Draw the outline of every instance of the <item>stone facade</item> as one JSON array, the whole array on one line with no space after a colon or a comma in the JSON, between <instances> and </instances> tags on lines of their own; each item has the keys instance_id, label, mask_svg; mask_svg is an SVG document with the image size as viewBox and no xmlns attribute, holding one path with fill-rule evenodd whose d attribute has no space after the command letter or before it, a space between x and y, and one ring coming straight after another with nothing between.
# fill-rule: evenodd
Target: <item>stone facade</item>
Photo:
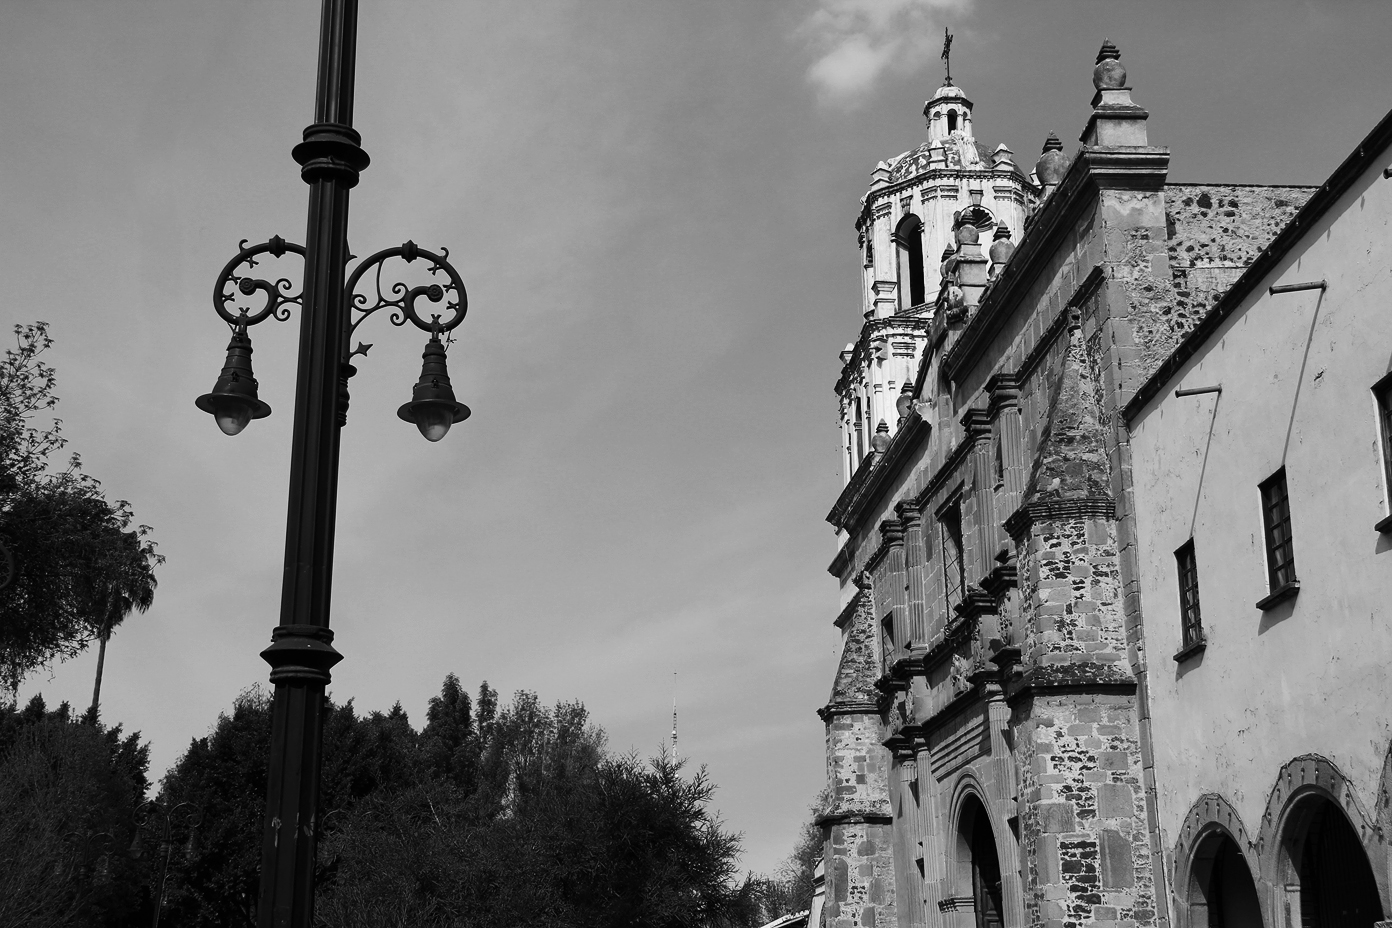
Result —
<instances>
[{"instance_id":1,"label":"stone facade","mask_svg":"<svg viewBox=\"0 0 1392 928\"><path fill-rule=\"evenodd\" d=\"M1168 637L1159 656L1152 654L1150 588L1157 556L1138 517L1137 463L1128 419L1135 396L1200 338L1228 293L1314 193L1311 188L1168 184L1168 150L1148 144L1146 111L1133 101L1116 48L1107 42L1097 60L1092 115L1072 156L1052 136L1028 177L1003 156L991 167L971 136L970 105L958 87L945 87L928 102L929 142L877 168L858 224L866 272L861 337L841 354L840 402L846 484L829 515L841 546L830 570L842 583L843 656L824 717L832 804L821 819L827 834L828 926L1158 926L1202 924L1175 888L1175 801L1161 781L1168 762L1186 755L1182 716L1156 727L1153 676L1171 673ZM925 304L894 298L912 263L893 230L922 222L921 240L951 243L937 266L935 298ZM981 210L906 212L949 183L969 191L979 182ZM1190 858L1218 868L1203 831ZM955 136L937 129L945 108L956 108ZM1165 455L1147 450L1143 470Z\"/></svg>"}]
</instances>

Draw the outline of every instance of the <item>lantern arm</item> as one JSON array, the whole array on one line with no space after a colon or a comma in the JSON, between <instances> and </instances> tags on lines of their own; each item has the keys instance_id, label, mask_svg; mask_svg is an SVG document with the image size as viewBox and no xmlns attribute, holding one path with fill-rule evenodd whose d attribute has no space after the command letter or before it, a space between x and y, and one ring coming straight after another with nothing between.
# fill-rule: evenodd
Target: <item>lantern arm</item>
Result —
<instances>
[{"instance_id":1,"label":"lantern arm","mask_svg":"<svg viewBox=\"0 0 1392 928\"><path fill-rule=\"evenodd\" d=\"M273 316L278 322L289 320L291 304L303 307L303 290L294 293L294 283L283 277L273 281L255 276L251 270L259 265L257 258L265 254L277 259L289 252L304 257L305 247L288 242L279 236L274 236L269 241L248 247L246 239L239 242L239 253L227 263L217 278L213 295L213 305L219 316L235 330L240 326L255 325ZM241 305L243 298L250 298L259 292L264 295L264 304L258 307L250 300L251 306Z\"/></svg>"},{"instance_id":2,"label":"lantern arm","mask_svg":"<svg viewBox=\"0 0 1392 928\"><path fill-rule=\"evenodd\" d=\"M345 302L350 309L346 346L364 321L378 311L391 307L390 322L397 327L409 322L432 335L450 332L462 322L467 312L468 302L466 289L458 272L448 261L448 250L442 247L438 254L407 241L403 245L382 250L363 260L354 270L345 285ZM409 263L422 259L428 262L427 273L435 280L428 284L412 286L398 280L384 287L383 271L391 258L399 258ZM444 313L424 313L416 304L422 296L431 303L444 303ZM372 272L372 292L358 293L358 287L368 272ZM348 355L366 353L367 346L360 346Z\"/></svg>"}]
</instances>

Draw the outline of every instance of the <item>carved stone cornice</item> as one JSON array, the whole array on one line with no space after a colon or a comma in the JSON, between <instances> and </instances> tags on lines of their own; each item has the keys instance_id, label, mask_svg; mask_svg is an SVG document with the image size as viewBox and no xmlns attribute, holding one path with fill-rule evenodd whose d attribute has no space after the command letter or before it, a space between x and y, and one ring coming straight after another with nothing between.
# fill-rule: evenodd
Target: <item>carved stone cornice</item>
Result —
<instances>
[{"instance_id":1,"label":"carved stone cornice","mask_svg":"<svg viewBox=\"0 0 1392 928\"><path fill-rule=\"evenodd\" d=\"M1024 700L1038 696L1073 695L1134 695L1138 689L1136 679L1117 664L1082 663L1038 666L1032 667L1008 685L1006 692L1006 702L1012 706Z\"/></svg>"},{"instance_id":2,"label":"carved stone cornice","mask_svg":"<svg viewBox=\"0 0 1392 928\"><path fill-rule=\"evenodd\" d=\"M968 409L961 415L960 420L964 428L966 441L975 444L989 440L992 435L992 417L988 409L973 407Z\"/></svg>"},{"instance_id":3,"label":"carved stone cornice","mask_svg":"<svg viewBox=\"0 0 1392 928\"><path fill-rule=\"evenodd\" d=\"M995 597L977 585L969 585L965 591L961 602L957 603L954 607L956 614L965 618L975 619L983 615L996 614L998 605Z\"/></svg>"},{"instance_id":4,"label":"carved stone cornice","mask_svg":"<svg viewBox=\"0 0 1392 928\"><path fill-rule=\"evenodd\" d=\"M861 701L843 701L828 704L816 710L817 714L824 722L828 722L832 718L851 715L869 715L878 716L880 712L877 702Z\"/></svg>"},{"instance_id":5,"label":"carved stone cornice","mask_svg":"<svg viewBox=\"0 0 1392 928\"><path fill-rule=\"evenodd\" d=\"M986 384L986 389L989 395L988 413L991 419L998 418L1003 410L1017 408L1019 404L1020 389L1018 380L1013 373L998 373L989 378Z\"/></svg>"},{"instance_id":6,"label":"carved stone cornice","mask_svg":"<svg viewBox=\"0 0 1392 928\"><path fill-rule=\"evenodd\" d=\"M842 493L827 517L827 521L839 529L846 529L855 524L867 509L879 501L911 451L931 436L932 428L916 410L912 410L894 436L883 454L877 455L869 467L863 463Z\"/></svg>"},{"instance_id":7,"label":"carved stone cornice","mask_svg":"<svg viewBox=\"0 0 1392 928\"><path fill-rule=\"evenodd\" d=\"M1115 501L1109 497L1097 497L1093 496L1033 502L1025 504L1003 522L1003 526L1016 542L1020 542L1036 522L1067 521L1102 518L1113 520L1116 516Z\"/></svg>"},{"instance_id":8,"label":"carved stone cornice","mask_svg":"<svg viewBox=\"0 0 1392 928\"><path fill-rule=\"evenodd\" d=\"M981 586L989 595L998 600L1010 590L1018 587L1018 569L1016 564L1011 563L997 565L981 582Z\"/></svg>"}]
</instances>

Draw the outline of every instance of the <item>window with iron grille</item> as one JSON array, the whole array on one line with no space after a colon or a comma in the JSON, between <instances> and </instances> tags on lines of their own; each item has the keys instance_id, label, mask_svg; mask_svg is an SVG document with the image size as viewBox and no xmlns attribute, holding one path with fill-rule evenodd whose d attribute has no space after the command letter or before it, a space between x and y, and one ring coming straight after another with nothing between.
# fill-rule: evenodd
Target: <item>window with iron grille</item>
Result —
<instances>
[{"instance_id":1,"label":"window with iron grille","mask_svg":"<svg viewBox=\"0 0 1392 928\"><path fill-rule=\"evenodd\" d=\"M1178 576L1183 638L1183 646L1187 648L1204 640L1201 619L1196 559L1193 540L1191 539L1175 552Z\"/></svg>"},{"instance_id":2,"label":"window with iron grille","mask_svg":"<svg viewBox=\"0 0 1392 928\"><path fill-rule=\"evenodd\" d=\"M960 501L956 501L940 514L939 520L944 558L943 566L946 601L950 613L962 600L965 589L965 567L963 553L963 543Z\"/></svg>"},{"instance_id":3,"label":"window with iron grille","mask_svg":"<svg viewBox=\"0 0 1392 928\"><path fill-rule=\"evenodd\" d=\"M893 613L891 612L882 617L881 625L882 669L887 674L893 663L895 648L893 632Z\"/></svg>"},{"instance_id":4,"label":"window with iron grille","mask_svg":"<svg viewBox=\"0 0 1392 928\"><path fill-rule=\"evenodd\" d=\"M1283 467L1260 485L1265 534L1269 587L1272 592L1296 580L1289 500L1285 471Z\"/></svg>"}]
</instances>

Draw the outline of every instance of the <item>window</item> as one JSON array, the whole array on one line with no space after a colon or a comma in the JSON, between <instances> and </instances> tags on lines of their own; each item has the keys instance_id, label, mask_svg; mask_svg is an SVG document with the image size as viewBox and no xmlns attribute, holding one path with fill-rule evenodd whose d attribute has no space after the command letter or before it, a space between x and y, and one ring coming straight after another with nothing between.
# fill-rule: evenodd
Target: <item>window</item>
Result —
<instances>
[{"instance_id":1,"label":"window","mask_svg":"<svg viewBox=\"0 0 1392 928\"><path fill-rule=\"evenodd\" d=\"M948 134L957 131L957 112L954 110L949 110L947 114L947 128Z\"/></svg>"},{"instance_id":2,"label":"window","mask_svg":"<svg viewBox=\"0 0 1392 928\"><path fill-rule=\"evenodd\" d=\"M940 514L939 521L944 558L943 563L945 591L947 606L950 612L963 600L965 588L965 567L963 553L963 540L961 522L960 499Z\"/></svg>"},{"instance_id":3,"label":"window","mask_svg":"<svg viewBox=\"0 0 1392 928\"><path fill-rule=\"evenodd\" d=\"M926 302L923 255L923 224L917 216L909 213L899 224L895 232L895 239L898 249L901 303L902 309L920 305Z\"/></svg>"},{"instance_id":4,"label":"window","mask_svg":"<svg viewBox=\"0 0 1392 928\"><path fill-rule=\"evenodd\" d=\"M1372 388L1377 406L1378 424L1384 481L1384 490L1389 509L1389 515L1378 523L1376 527L1379 532L1392 531L1392 374L1388 374Z\"/></svg>"},{"instance_id":5,"label":"window","mask_svg":"<svg viewBox=\"0 0 1392 928\"><path fill-rule=\"evenodd\" d=\"M893 611L884 616L881 622L881 637L883 672L888 673L893 663L895 647L893 633Z\"/></svg>"},{"instance_id":6,"label":"window","mask_svg":"<svg viewBox=\"0 0 1392 928\"><path fill-rule=\"evenodd\" d=\"M1296 581L1289 499L1285 470L1282 468L1260 485L1266 548L1269 589L1273 594L1288 588Z\"/></svg>"},{"instance_id":7,"label":"window","mask_svg":"<svg viewBox=\"0 0 1392 928\"><path fill-rule=\"evenodd\" d=\"M1177 566L1182 628L1182 645L1186 650L1204 641L1201 619L1197 571L1194 543L1191 538L1175 552Z\"/></svg>"}]
</instances>

